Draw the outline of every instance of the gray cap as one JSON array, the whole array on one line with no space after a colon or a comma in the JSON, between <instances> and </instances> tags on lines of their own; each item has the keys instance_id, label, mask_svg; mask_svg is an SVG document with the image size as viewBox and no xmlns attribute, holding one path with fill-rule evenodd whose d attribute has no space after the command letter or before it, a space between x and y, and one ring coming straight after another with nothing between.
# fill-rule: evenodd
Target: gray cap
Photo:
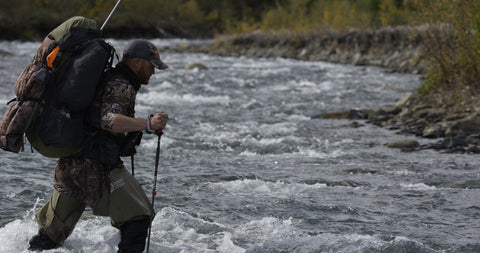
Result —
<instances>
[{"instance_id":1,"label":"gray cap","mask_svg":"<svg viewBox=\"0 0 480 253\"><path fill-rule=\"evenodd\" d=\"M130 42L124 49L123 53L123 57L131 57L138 58L150 61L157 69L163 70L169 68L166 64L160 60L159 52L155 45L148 41L143 39L137 39Z\"/></svg>"}]
</instances>

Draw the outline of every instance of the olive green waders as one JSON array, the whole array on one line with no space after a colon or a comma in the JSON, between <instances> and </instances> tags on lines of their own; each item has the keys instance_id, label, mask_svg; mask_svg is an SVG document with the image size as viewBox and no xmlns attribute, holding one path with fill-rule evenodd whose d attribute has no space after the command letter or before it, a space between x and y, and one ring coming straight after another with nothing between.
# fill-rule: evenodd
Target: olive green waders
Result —
<instances>
[{"instance_id":1,"label":"olive green waders","mask_svg":"<svg viewBox=\"0 0 480 253\"><path fill-rule=\"evenodd\" d=\"M128 222L145 219L149 219L151 212L151 204L145 193L136 179L123 167L111 170L104 185L102 197L92 206L93 214L103 216L110 216L112 225L118 228ZM56 190L54 190L52 197L40 211L36 215L37 220L39 227L39 232L46 234L55 242L61 245L72 232L75 226L86 206L84 203L72 197L60 193Z\"/></svg>"}]
</instances>

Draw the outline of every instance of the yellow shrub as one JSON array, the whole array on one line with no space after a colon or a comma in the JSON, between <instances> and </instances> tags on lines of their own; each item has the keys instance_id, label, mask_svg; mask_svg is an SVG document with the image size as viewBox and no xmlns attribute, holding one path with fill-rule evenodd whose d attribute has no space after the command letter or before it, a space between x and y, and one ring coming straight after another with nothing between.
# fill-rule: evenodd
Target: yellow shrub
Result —
<instances>
[{"instance_id":1,"label":"yellow shrub","mask_svg":"<svg viewBox=\"0 0 480 253\"><path fill-rule=\"evenodd\" d=\"M426 0L421 11L422 15L421 20L429 24L428 28L424 36L425 40L423 44L423 48L428 60L429 64L426 74L427 79L422 90L428 90L434 88L455 88L460 89L468 86L473 88L472 90L476 92L480 91L480 39L478 26L480 17L480 1L466 1Z\"/></svg>"}]
</instances>

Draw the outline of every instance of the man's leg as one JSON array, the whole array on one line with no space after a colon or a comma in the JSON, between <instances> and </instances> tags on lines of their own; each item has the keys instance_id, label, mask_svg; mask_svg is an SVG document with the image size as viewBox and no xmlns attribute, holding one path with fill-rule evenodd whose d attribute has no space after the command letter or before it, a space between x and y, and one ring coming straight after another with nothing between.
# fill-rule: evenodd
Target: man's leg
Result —
<instances>
[{"instance_id":1,"label":"man's leg","mask_svg":"<svg viewBox=\"0 0 480 253\"><path fill-rule=\"evenodd\" d=\"M143 252L145 245L148 229L150 222L151 204L148 198L138 182L123 166L110 171L109 178L110 187L104 187L108 189L109 198L102 198L93 208L94 214L103 214L108 213L111 218L112 225L120 229L121 235L121 241L119 244L119 252ZM100 202L108 199L108 205Z\"/></svg>"},{"instance_id":2,"label":"man's leg","mask_svg":"<svg viewBox=\"0 0 480 253\"><path fill-rule=\"evenodd\" d=\"M150 222L150 219L143 219L141 220L136 220L127 222L123 224L120 228L121 236L121 240L118 246L119 248L118 253L140 253L144 251L147 234Z\"/></svg>"},{"instance_id":3,"label":"man's leg","mask_svg":"<svg viewBox=\"0 0 480 253\"><path fill-rule=\"evenodd\" d=\"M52 197L36 215L37 222L39 227L39 233L30 240L30 250L40 250L56 248L63 244L63 243L71 233L85 208L85 204L78 200L69 196L60 194L57 190L54 190Z\"/></svg>"}]
</instances>

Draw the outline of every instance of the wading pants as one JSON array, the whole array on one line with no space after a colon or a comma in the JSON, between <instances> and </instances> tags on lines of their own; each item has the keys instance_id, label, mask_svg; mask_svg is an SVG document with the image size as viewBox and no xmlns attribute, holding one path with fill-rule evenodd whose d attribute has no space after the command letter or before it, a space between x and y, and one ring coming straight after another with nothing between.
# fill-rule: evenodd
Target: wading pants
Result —
<instances>
[{"instance_id":1,"label":"wading pants","mask_svg":"<svg viewBox=\"0 0 480 253\"><path fill-rule=\"evenodd\" d=\"M149 220L151 213L151 205L150 201L136 179L123 167L111 170L104 185L102 197L92 206L93 214L103 216L109 216L114 227L122 229L122 225L136 221ZM37 222L39 226L39 232L46 234L55 242L61 246L63 243L72 232L76 224L83 212L86 206L84 203L72 197L60 193L56 190L54 190L52 197L36 215Z\"/></svg>"}]
</instances>

